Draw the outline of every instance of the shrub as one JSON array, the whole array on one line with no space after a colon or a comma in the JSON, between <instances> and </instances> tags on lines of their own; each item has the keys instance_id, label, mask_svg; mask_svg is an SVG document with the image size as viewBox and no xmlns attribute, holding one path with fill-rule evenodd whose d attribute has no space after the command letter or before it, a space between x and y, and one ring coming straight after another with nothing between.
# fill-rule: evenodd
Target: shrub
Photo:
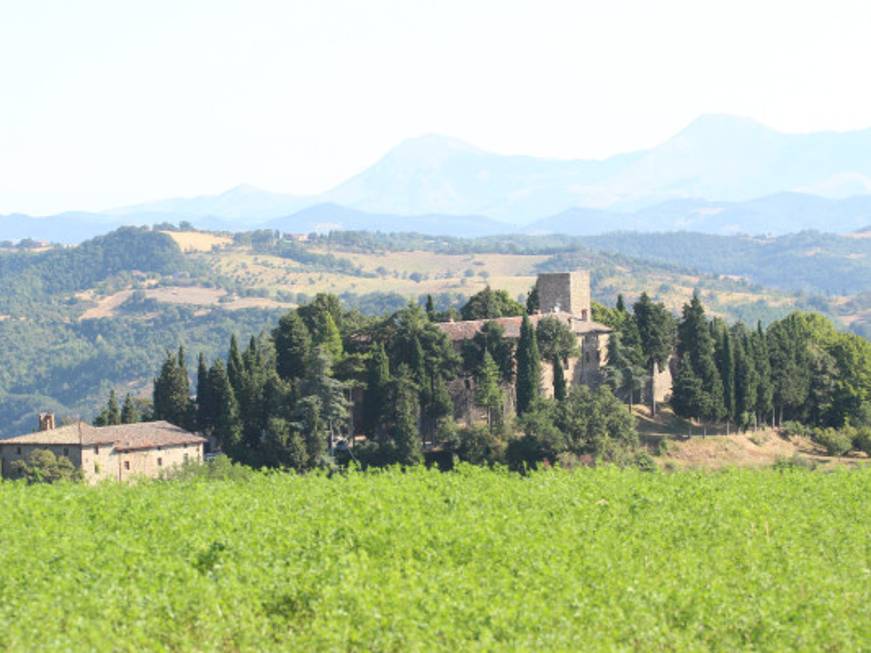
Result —
<instances>
[{"instance_id":1,"label":"shrub","mask_svg":"<svg viewBox=\"0 0 871 653\"><path fill-rule=\"evenodd\" d=\"M871 426L866 426L854 429L852 440L852 444L854 449L861 451L871 456Z\"/></svg>"},{"instance_id":2,"label":"shrub","mask_svg":"<svg viewBox=\"0 0 871 653\"><path fill-rule=\"evenodd\" d=\"M202 463L195 461L187 461L180 465L172 468L163 473L161 478L165 480L197 480L220 481L241 481L250 480L258 473L253 469L245 465L231 461L227 456L222 454L206 460Z\"/></svg>"},{"instance_id":3,"label":"shrub","mask_svg":"<svg viewBox=\"0 0 871 653\"><path fill-rule=\"evenodd\" d=\"M830 428L814 429L812 433L812 439L823 446L828 454L832 456L842 456L851 450L852 446L852 440L849 434L844 431L840 431Z\"/></svg>"},{"instance_id":4,"label":"shrub","mask_svg":"<svg viewBox=\"0 0 871 653\"><path fill-rule=\"evenodd\" d=\"M781 427L785 435L789 437L798 436L807 436L811 435L811 429L802 423L795 421L784 421Z\"/></svg>"},{"instance_id":5,"label":"shrub","mask_svg":"<svg viewBox=\"0 0 871 653\"><path fill-rule=\"evenodd\" d=\"M773 465L773 469L780 471L792 470L793 469L809 470L811 471L817 469L817 463L813 460L797 453L790 457L779 457Z\"/></svg>"},{"instance_id":6,"label":"shrub","mask_svg":"<svg viewBox=\"0 0 871 653\"><path fill-rule=\"evenodd\" d=\"M24 479L29 483L51 483L59 481L82 481L82 472L64 455L56 456L52 451L45 449L36 449L30 453L26 459L13 461L10 465L10 477Z\"/></svg>"},{"instance_id":7,"label":"shrub","mask_svg":"<svg viewBox=\"0 0 871 653\"><path fill-rule=\"evenodd\" d=\"M638 469L645 472L655 472L659 470L653 457L644 451L641 451L636 454L632 463Z\"/></svg>"},{"instance_id":8,"label":"shrub","mask_svg":"<svg viewBox=\"0 0 871 653\"><path fill-rule=\"evenodd\" d=\"M663 436L657 442L655 448L655 454L659 456L667 455L669 451L670 447L669 442L667 437Z\"/></svg>"}]
</instances>

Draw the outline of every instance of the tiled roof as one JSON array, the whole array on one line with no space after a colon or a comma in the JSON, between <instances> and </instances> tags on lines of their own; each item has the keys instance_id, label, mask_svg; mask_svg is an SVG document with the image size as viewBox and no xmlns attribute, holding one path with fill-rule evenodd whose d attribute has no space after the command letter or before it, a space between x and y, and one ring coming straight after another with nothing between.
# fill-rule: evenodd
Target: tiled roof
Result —
<instances>
[{"instance_id":1,"label":"tiled roof","mask_svg":"<svg viewBox=\"0 0 871 653\"><path fill-rule=\"evenodd\" d=\"M54 429L32 433L0 440L0 445L16 444L43 445L69 444L74 445L113 445L118 451L125 451L155 448L159 446L168 446L204 443L204 439L165 421L157 421L101 427L94 427L83 422Z\"/></svg>"},{"instance_id":2,"label":"tiled roof","mask_svg":"<svg viewBox=\"0 0 871 653\"><path fill-rule=\"evenodd\" d=\"M502 327L506 338L519 339L522 317L505 317L491 320L479 320L437 323L437 326L453 341L471 340L483 327L488 322L494 322ZM581 319L571 314L563 312L555 312L530 315L530 322L534 325L546 317L554 317L568 324L574 333L581 335L588 333L608 333L612 330L604 324Z\"/></svg>"}]
</instances>

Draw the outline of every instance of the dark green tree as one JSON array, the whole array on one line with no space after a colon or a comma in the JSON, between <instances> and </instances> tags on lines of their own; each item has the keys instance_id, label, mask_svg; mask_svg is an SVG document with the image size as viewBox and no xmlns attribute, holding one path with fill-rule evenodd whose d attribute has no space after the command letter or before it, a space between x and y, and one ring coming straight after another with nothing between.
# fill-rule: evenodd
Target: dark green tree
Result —
<instances>
[{"instance_id":1,"label":"dark green tree","mask_svg":"<svg viewBox=\"0 0 871 653\"><path fill-rule=\"evenodd\" d=\"M513 343L505 337L504 328L498 323L494 321L487 321L471 339L463 343L462 353L464 367L467 372L474 376L483 361L483 355L485 351L489 352L499 369L502 382L509 383L513 380L515 360L514 356L515 348Z\"/></svg>"},{"instance_id":2,"label":"dark green tree","mask_svg":"<svg viewBox=\"0 0 871 653\"><path fill-rule=\"evenodd\" d=\"M127 393L121 410L120 419L121 423L126 424L132 424L140 421L140 413L130 393Z\"/></svg>"},{"instance_id":3,"label":"dark green tree","mask_svg":"<svg viewBox=\"0 0 871 653\"><path fill-rule=\"evenodd\" d=\"M711 333L711 328L698 295L694 293L691 303L684 305L682 319L678 327L678 341L677 352L681 359L688 358L694 375L702 383L703 395L694 399L699 404L689 414L683 413L684 417L696 417L706 422L717 421L725 415L725 406L723 398L723 384L717 365L714 339ZM677 399L677 406L687 406L689 399L677 397L673 391L673 400Z\"/></svg>"},{"instance_id":4,"label":"dark green tree","mask_svg":"<svg viewBox=\"0 0 871 653\"><path fill-rule=\"evenodd\" d=\"M367 379L364 397L363 412L364 431L371 436L376 434L383 426L385 421L384 417L387 413L389 405L389 398L391 383L389 360L382 343L377 343L373 349L367 368Z\"/></svg>"},{"instance_id":5,"label":"dark green tree","mask_svg":"<svg viewBox=\"0 0 871 653\"><path fill-rule=\"evenodd\" d=\"M732 341L734 349L735 373L735 408L736 418L743 430L755 423L755 408L758 389L758 376L753 355L751 337L746 328L741 322L732 327Z\"/></svg>"},{"instance_id":6,"label":"dark green tree","mask_svg":"<svg viewBox=\"0 0 871 653\"><path fill-rule=\"evenodd\" d=\"M425 310L428 318L432 321L436 321L436 314L433 299L431 294L428 294L426 300Z\"/></svg>"},{"instance_id":7,"label":"dark green tree","mask_svg":"<svg viewBox=\"0 0 871 653\"><path fill-rule=\"evenodd\" d=\"M234 460L243 461L248 460L242 447L242 425L239 415L237 401L222 361L218 358L209 371L209 394L214 407L213 424L213 434L224 453Z\"/></svg>"},{"instance_id":8,"label":"dark green tree","mask_svg":"<svg viewBox=\"0 0 871 653\"><path fill-rule=\"evenodd\" d=\"M276 351L277 370L280 377L285 380L300 379L305 376L307 367L312 350L311 336L305 324L296 311L289 311L279 321L278 327L272 333Z\"/></svg>"},{"instance_id":9,"label":"dark green tree","mask_svg":"<svg viewBox=\"0 0 871 653\"><path fill-rule=\"evenodd\" d=\"M566 398L567 390L566 381L561 358L558 356L552 356L551 361L553 372L553 387L554 399L558 401L562 401Z\"/></svg>"},{"instance_id":10,"label":"dark green tree","mask_svg":"<svg viewBox=\"0 0 871 653\"><path fill-rule=\"evenodd\" d=\"M774 423L773 384L766 335L759 321L756 331L752 335L751 340L752 354L757 377L756 394L754 405L754 411L757 422L769 422Z\"/></svg>"},{"instance_id":11,"label":"dark green tree","mask_svg":"<svg viewBox=\"0 0 871 653\"><path fill-rule=\"evenodd\" d=\"M464 320L488 320L501 317L518 316L524 314L524 307L519 303L511 298L505 290L492 290L488 285L485 289L473 295L461 309L461 315Z\"/></svg>"},{"instance_id":12,"label":"dark green tree","mask_svg":"<svg viewBox=\"0 0 871 653\"><path fill-rule=\"evenodd\" d=\"M201 352L198 358L196 394L196 429L202 433L206 434L210 434L214 425L214 415L216 411L216 407L211 399L210 390L209 370L206 364L205 355Z\"/></svg>"},{"instance_id":13,"label":"dark green tree","mask_svg":"<svg viewBox=\"0 0 871 653\"><path fill-rule=\"evenodd\" d=\"M540 311L540 299L537 285L532 287L527 296L526 307L526 311L528 315L534 315Z\"/></svg>"},{"instance_id":14,"label":"dark green tree","mask_svg":"<svg viewBox=\"0 0 871 653\"><path fill-rule=\"evenodd\" d=\"M517 406L517 414L522 415L537 401L541 394L541 365L535 329L532 326L528 316L524 315L521 326L517 354L517 379L516 384Z\"/></svg>"},{"instance_id":15,"label":"dark green tree","mask_svg":"<svg viewBox=\"0 0 871 653\"><path fill-rule=\"evenodd\" d=\"M154 380L153 395L154 419L159 420L165 420L178 426L187 427L189 419L190 392L189 381L184 363L184 352L180 347L178 355L168 354L161 369L160 375Z\"/></svg>"},{"instance_id":16,"label":"dark green tree","mask_svg":"<svg viewBox=\"0 0 871 653\"><path fill-rule=\"evenodd\" d=\"M486 410L488 428L492 433L501 429L504 405L504 396L501 384L501 374L489 351L483 350L482 362L477 371L475 382L475 392L474 396L476 405Z\"/></svg>"},{"instance_id":17,"label":"dark green tree","mask_svg":"<svg viewBox=\"0 0 871 653\"><path fill-rule=\"evenodd\" d=\"M231 337L227 361L227 375L237 399L241 396L243 388L244 370L244 365L236 336L234 333Z\"/></svg>"},{"instance_id":18,"label":"dark green tree","mask_svg":"<svg viewBox=\"0 0 871 653\"><path fill-rule=\"evenodd\" d=\"M716 335L716 361L723 387L723 416L726 420L728 429L728 423L736 418L735 383L736 370L733 349L732 337L727 327L721 323L716 323L715 327Z\"/></svg>"},{"instance_id":19,"label":"dark green tree","mask_svg":"<svg viewBox=\"0 0 871 653\"><path fill-rule=\"evenodd\" d=\"M563 359L578 356L580 352L577 335L572 330L570 325L551 314L540 319L536 327L537 342L541 357L546 360L550 360L556 357Z\"/></svg>"},{"instance_id":20,"label":"dark green tree","mask_svg":"<svg viewBox=\"0 0 871 653\"><path fill-rule=\"evenodd\" d=\"M607 362L603 371L606 382L616 395L628 403L631 412L635 397L643 388L644 382L647 376L647 372L638 360L640 352L626 349L623 345L623 337L621 331L616 331L609 335L608 344L608 355Z\"/></svg>"},{"instance_id":21,"label":"dark green tree","mask_svg":"<svg viewBox=\"0 0 871 653\"><path fill-rule=\"evenodd\" d=\"M418 428L419 412L418 389L413 376L408 367L403 365L399 369L394 383L393 402L392 438L395 446L396 462L403 465L412 465L420 462L421 454L421 440Z\"/></svg>"},{"instance_id":22,"label":"dark green tree","mask_svg":"<svg viewBox=\"0 0 871 653\"><path fill-rule=\"evenodd\" d=\"M650 398L651 414L656 415L656 403L655 380L657 371L665 368L674 348L674 320L662 303L653 303L645 291L633 307L635 322L638 328L639 342L650 381Z\"/></svg>"}]
</instances>

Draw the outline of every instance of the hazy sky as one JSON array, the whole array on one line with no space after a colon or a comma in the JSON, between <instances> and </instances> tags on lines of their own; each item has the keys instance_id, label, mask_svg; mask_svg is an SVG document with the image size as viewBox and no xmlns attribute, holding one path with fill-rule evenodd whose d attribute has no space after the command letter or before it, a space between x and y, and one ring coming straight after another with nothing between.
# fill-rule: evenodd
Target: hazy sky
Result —
<instances>
[{"instance_id":1,"label":"hazy sky","mask_svg":"<svg viewBox=\"0 0 871 653\"><path fill-rule=\"evenodd\" d=\"M255 1L0 0L0 212L48 213L65 209L95 209L177 195L212 194L244 182L272 190L304 194L324 190L375 161L400 140L429 132L444 133L496 152L571 158L596 158L660 143L703 112L746 115L783 131L844 130L871 127L871 1L570 0L565 2L362 0Z\"/></svg>"}]
</instances>

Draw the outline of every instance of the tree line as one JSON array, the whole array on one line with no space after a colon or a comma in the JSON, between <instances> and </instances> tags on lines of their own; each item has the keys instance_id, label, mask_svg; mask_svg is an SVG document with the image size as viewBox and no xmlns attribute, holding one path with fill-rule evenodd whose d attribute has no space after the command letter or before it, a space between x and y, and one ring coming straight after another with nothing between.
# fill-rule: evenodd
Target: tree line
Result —
<instances>
[{"instance_id":1,"label":"tree line","mask_svg":"<svg viewBox=\"0 0 871 653\"><path fill-rule=\"evenodd\" d=\"M653 362L659 367L669 363L674 370L671 404L676 414L708 423L724 423L744 429L762 424L780 425L789 420L817 427L839 428L865 420L871 400L871 343L854 334L837 331L830 321L817 313L795 312L763 329L760 323L753 329L740 322L729 325L719 318L708 319L699 296L695 294L683 308L680 320L675 321L660 304L651 313L651 305L644 294L631 315L625 308L621 296L615 309L600 309L598 317L616 329L610 338L606 376L619 395L631 402L640 392Z\"/></svg>"}]
</instances>

